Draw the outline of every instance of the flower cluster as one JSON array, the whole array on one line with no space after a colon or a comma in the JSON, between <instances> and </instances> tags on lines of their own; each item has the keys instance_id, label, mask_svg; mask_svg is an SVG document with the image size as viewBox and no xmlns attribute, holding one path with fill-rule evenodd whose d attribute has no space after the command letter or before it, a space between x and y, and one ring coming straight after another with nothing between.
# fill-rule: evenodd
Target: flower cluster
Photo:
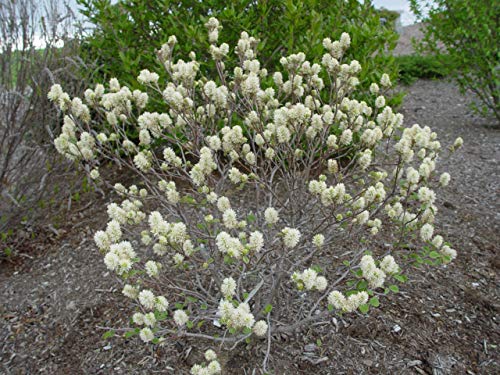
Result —
<instances>
[{"instance_id":1,"label":"flower cluster","mask_svg":"<svg viewBox=\"0 0 500 375\"><path fill-rule=\"evenodd\" d=\"M343 312L349 313L355 311L362 305L367 303L369 298L368 294L364 291L352 294L347 297L341 292L334 290L328 296L328 301L334 308L339 310Z\"/></svg>"},{"instance_id":2,"label":"flower cluster","mask_svg":"<svg viewBox=\"0 0 500 375\"><path fill-rule=\"evenodd\" d=\"M296 284L298 289L300 290L304 289L309 290L313 290L324 291L327 286L327 282L326 278L322 276L318 276L317 272L313 269L309 268L300 273L294 272L291 277Z\"/></svg>"},{"instance_id":3,"label":"flower cluster","mask_svg":"<svg viewBox=\"0 0 500 375\"><path fill-rule=\"evenodd\" d=\"M190 375L216 375L221 373L221 367L219 362L218 362L216 353L210 349L204 353L205 360L209 363L205 366L200 365L196 364L191 368Z\"/></svg>"}]
</instances>

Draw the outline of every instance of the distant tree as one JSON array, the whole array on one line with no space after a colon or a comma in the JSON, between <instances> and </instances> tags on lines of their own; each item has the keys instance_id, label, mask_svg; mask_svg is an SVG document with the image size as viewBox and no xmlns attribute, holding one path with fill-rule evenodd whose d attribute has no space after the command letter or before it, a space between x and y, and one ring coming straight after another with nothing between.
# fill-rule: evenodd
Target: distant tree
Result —
<instances>
[{"instance_id":1,"label":"distant tree","mask_svg":"<svg viewBox=\"0 0 500 375\"><path fill-rule=\"evenodd\" d=\"M470 90L475 93L482 102L482 107L474 106L482 114L493 112L500 124L500 51L499 47L500 9L500 2L487 0L435 0L428 2L410 0L412 10L420 21L425 22L424 38L420 45L421 50L434 53L441 53L444 48L456 66L452 73L463 92Z\"/></svg>"}]
</instances>

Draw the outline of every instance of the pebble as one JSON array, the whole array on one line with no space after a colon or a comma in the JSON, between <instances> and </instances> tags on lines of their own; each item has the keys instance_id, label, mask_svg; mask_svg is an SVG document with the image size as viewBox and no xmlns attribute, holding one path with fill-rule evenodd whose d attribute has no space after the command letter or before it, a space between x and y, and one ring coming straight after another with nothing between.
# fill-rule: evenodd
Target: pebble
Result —
<instances>
[{"instance_id":1,"label":"pebble","mask_svg":"<svg viewBox=\"0 0 500 375\"><path fill-rule=\"evenodd\" d=\"M317 346L314 344L307 344L306 346L305 344L304 350L307 352L312 352L316 350Z\"/></svg>"},{"instance_id":2,"label":"pebble","mask_svg":"<svg viewBox=\"0 0 500 375\"><path fill-rule=\"evenodd\" d=\"M403 329L397 324L392 327L392 331L395 333L398 333Z\"/></svg>"}]
</instances>

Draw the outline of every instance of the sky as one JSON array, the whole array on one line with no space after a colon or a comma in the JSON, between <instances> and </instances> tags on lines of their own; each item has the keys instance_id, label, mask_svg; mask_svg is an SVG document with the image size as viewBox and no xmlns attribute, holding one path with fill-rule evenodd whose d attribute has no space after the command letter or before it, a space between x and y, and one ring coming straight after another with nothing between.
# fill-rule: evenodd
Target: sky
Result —
<instances>
[{"instance_id":1,"label":"sky","mask_svg":"<svg viewBox=\"0 0 500 375\"><path fill-rule=\"evenodd\" d=\"M401 17L401 21L403 26L409 25L415 23L415 16L411 13L410 8L409 1L405 0L372 0L372 3L378 8L385 8L389 10L394 10L402 12Z\"/></svg>"}]
</instances>

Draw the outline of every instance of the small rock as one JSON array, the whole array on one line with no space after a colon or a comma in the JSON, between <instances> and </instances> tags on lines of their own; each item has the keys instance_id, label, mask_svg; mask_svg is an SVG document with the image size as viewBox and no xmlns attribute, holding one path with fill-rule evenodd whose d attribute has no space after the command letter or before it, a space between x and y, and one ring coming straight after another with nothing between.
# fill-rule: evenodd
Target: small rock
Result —
<instances>
[{"instance_id":1,"label":"small rock","mask_svg":"<svg viewBox=\"0 0 500 375\"><path fill-rule=\"evenodd\" d=\"M417 366L422 364L422 361L418 360L412 360L414 361L409 361L407 364L408 367L412 367Z\"/></svg>"},{"instance_id":2,"label":"small rock","mask_svg":"<svg viewBox=\"0 0 500 375\"><path fill-rule=\"evenodd\" d=\"M392 331L395 333L398 333L403 329L397 324L392 327Z\"/></svg>"},{"instance_id":3,"label":"small rock","mask_svg":"<svg viewBox=\"0 0 500 375\"><path fill-rule=\"evenodd\" d=\"M313 352L315 351L317 347L316 344L307 344L306 346L305 344L304 350L307 352Z\"/></svg>"},{"instance_id":4,"label":"small rock","mask_svg":"<svg viewBox=\"0 0 500 375\"><path fill-rule=\"evenodd\" d=\"M102 348L106 351L111 349L113 347L109 344L105 346Z\"/></svg>"}]
</instances>

